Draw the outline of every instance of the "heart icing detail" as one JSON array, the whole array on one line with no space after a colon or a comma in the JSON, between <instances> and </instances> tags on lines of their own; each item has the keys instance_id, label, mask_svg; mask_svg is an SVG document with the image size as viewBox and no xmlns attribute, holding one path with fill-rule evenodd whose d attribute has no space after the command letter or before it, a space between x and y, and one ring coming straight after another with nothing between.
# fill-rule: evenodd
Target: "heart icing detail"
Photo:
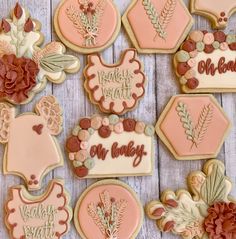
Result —
<instances>
[{"instance_id":1,"label":"heart icing detail","mask_svg":"<svg viewBox=\"0 0 236 239\"><path fill-rule=\"evenodd\" d=\"M34 131L39 135L43 134L42 133L43 125L41 124L37 125L35 125L32 127L33 131Z\"/></svg>"}]
</instances>

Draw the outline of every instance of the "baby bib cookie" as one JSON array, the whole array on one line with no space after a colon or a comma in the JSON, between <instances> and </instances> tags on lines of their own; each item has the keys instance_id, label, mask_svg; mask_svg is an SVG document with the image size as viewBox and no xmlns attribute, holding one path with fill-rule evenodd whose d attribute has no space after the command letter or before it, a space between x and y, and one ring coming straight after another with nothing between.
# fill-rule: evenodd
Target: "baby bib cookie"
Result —
<instances>
[{"instance_id":1,"label":"baby bib cookie","mask_svg":"<svg viewBox=\"0 0 236 239\"><path fill-rule=\"evenodd\" d=\"M122 18L123 23L126 30L133 44L139 53L175 53L189 32L193 24L193 19L183 1L181 0L133 0L131 4L126 11ZM145 28L145 34L143 33Z\"/></svg>"},{"instance_id":2,"label":"baby bib cookie","mask_svg":"<svg viewBox=\"0 0 236 239\"><path fill-rule=\"evenodd\" d=\"M30 112L16 116L15 108L6 103L0 103L0 119L1 123L0 132L0 142L5 145L5 149L3 161L3 170L4 174L13 174L22 177L25 181L29 190L36 190L40 188L43 177L50 171L55 168L63 165L63 159L60 148L55 137L57 135L62 131L62 125L63 121L62 116L62 111L59 104L54 96L44 96L37 104L35 110L36 113Z\"/></svg>"},{"instance_id":3,"label":"baby bib cookie","mask_svg":"<svg viewBox=\"0 0 236 239\"><path fill-rule=\"evenodd\" d=\"M177 95L173 96L162 113L156 125L156 131L158 135L163 142L174 156L177 160L190 160L216 158L231 127L231 123L221 107L212 95Z\"/></svg>"},{"instance_id":4,"label":"baby bib cookie","mask_svg":"<svg viewBox=\"0 0 236 239\"><path fill-rule=\"evenodd\" d=\"M218 92L236 92L236 34L231 34L227 35L221 31L217 31L213 33L205 31L193 31L182 45L180 49L176 54L174 58L174 66L183 92L187 93Z\"/></svg>"},{"instance_id":5,"label":"baby bib cookie","mask_svg":"<svg viewBox=\"0 0 236 239\"><path fill-rule=\"evenodd\" d=\"M229 196L232 188L232 184L229 178L224 175L225 168L223 163L218 160L210 160L205 164L202 172L198 171L190 173L187 179L189 191L183 190L179 190L175 192L168 190L162 193L160 201L151 201L146 207L146 213L151 219L156 220L156 223L159 229L164 232L170 232L179 236L184 239L213 239L226 238L231 239L236 238L236 206L235 199Z\"/></svg>"},{"instance_id":6,"label":"baby bib cookie","mask_svg":"<svg viewBox=\"0 0 236 239\"><path fill-rule=\"evenodd\" d=\"M59 239L63 237L69 230L70 226L70 222L72 218L72 210L69 204L70 200L69 194L64 188L64 183L58 180L52 180L45 193L40 196L36 196L30 195L25 187L21 185L13 187L9 189L9 193L8 200L6 204L6 213L5 222L8 229L9 233L11 239L23 239L21 238L30 239L36 238L45 239Z\"/></svg>"},{"instance_id":7,"label":"baby bib cookie","mask_svg":"<svg viewBox=\"0 0 236 239\"><path fill-rule=\"evenodd\" d=\"M120 118L116 115L111 115L108 117L96 115L89 118L82 118L74 129L71 136L67 139L66 146L74 173L80 178L93 178L127 176L140 176L151 175L153 170L153 137L155 130L152 125L147 125L143 122L128 118Z\"/></svg>"},{"instance_id":8,"label":"baby bib cookie","mask_svg":"<svg viewBox=\"0 0 236 239\"><path fill-rule=\"evenodd\" d=\"M28 11L17 3L11 15L11 19L7 19L3 18L0 27L0 78L1 82L0 89L0 101L6 100L13 104L25 104L32 100L35 95L44 89L47 83L47 80L57 84L61 83L65 80L66 76L65 72L72 73L79 71L80 66L79 59L73 56L65 54L65 48L60 42L52 42L41 48L38 47L43 43L43 36L40 30L42 25L37 21L32 19Z\"/></svg>"},{"instance_id":9,"label":"baby bib cookie","mask_svg":"<svg viewBox=\"0 0 236 239\"><path fill-rule=\"evenodd\" d=\"M118 35L120 30L121 24L121 19L119 11L112 0L62 0L57 9L55 14L54 21L55 29L58 36L64 44L73 50L83 54L98 52L103 50L110 46L114 42Z\"/></svg>"},{"instance_id":10,"label":"baby bib cookie","mask_svg":"<svg viewBox=\"0 0 236 239\"><path fill-rule=\"evenodd\" d=\"M206 17L210 19L212 23L213 28L216 29L221 29L226 27L228 23L228 21L231 15L235 12L236 12L236 1L234 0L219 1L211 0L191 0L190 4L191 12L191 13L195 13Z\"/></svg>"},{"instance_id":11,"label":"baby bib cookie","mask_svg":"<svg viewBox=\"0 0 236 239\"><path fill-rule=\"evenodd\" d=\"M74 220L75 226L82 239L113 239L117 238L128 239L135 239L141 228L143 221L143 209L139 199L133 190L127 185L117 180L102 180L89 187L80 197L76 205L74 213Z\"/></svg>"},{"instance_id":12,"label":"baby bib cookie","mask_svg":"<svg viewBox=\"0 0 236 239\"><path fill-rule=\"evenodd\" d=\"M89 95L91 102L95 104L99 107L102 112L109 113L113 113L119 115L123 114L134 109L138 103L145 93L145 87L147 79L143 72L143 66L137 56L137 53L135 49L128 49L123 52L121 59L117 64L112 65L108 65L104 63L104 61L99 54L88 55L88 63L84 71L85 81L84 87Z\"/></svg>"}]
</instances>

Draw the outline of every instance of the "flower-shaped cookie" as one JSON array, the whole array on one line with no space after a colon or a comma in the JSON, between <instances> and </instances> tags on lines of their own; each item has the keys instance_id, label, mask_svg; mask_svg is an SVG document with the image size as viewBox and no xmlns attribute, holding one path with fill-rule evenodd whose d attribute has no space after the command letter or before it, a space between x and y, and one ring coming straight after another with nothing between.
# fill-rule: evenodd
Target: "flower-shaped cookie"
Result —
<instances>
[{"instance_id":1,"label":"flower-shaped cookie","mask_svg":"<svg viewBox=\"0 0 236 239\"><path fill-rule=\"evenodd\" d=\"M15 174L23 178L26 182L28 189L35 190L40 188L43 177L51 170L63 164L63 158L61 154L60 148L55 139L54 136L59 134L62 130L62 111L59 104L54 96L44 96L38 103L35 110L36 114L32 112L16 116L15 115L15 108L6 103L0 103L0 143L5 144L4 163L4 174Z\"/></svg>"},{"instance_id":2,"label":"flower-shaped cookie","mask_svg":"<svg viewBox=\"0 0 236 239\"><path fill-rule=\"evenodd\" d=\"M17 104L25 104L32 100L35 94L43 90L48 80L57 84L62 83L66 77L65 72L72 73L79 71L80 65L79 61L76 57L69 55L65 55L65 48L60 42L51 42L42 49L38 47L43 43L43 36L40 31L41 26L39 22L32 19L28 11L22 7L17 3L12 13L11 19L7 19L3 18L1 23L0 30L0 78L1 82L0 87L0 99L9 101L10 103Z\"/></svg>"},{"instance_id":3,"label":"flower-shaped cookie","mask_svg":"<svg viewBox=\"0 0 236 239\"><path fill-rule=\"evenodd\" d=\"M205 165L203 171L192 172L187 178L190 192L183 190L178 190L176 193L168 190L162 193L161 197L161 201L151 201L146 207L146 214L152 219L157 220L157 224L160 230L166 232L171 232L180 236L185 239L203 239L207 238L211 239L228 238L236 238L236 203L229 195L232 187L232 183L224 174L225 168L222 162L218 160L210 160Z\"/></svg>"},{"instance_id":4,"label":"flower-shaped cookie","mask_svg":"<svg viewBox=\"0 0 236 239\"><path fill-rule=\"evenodd\" d=\"M119 115L123 114L135 108L139 101L145 94L145 86L147 80L143 72L143 68L142 64L138 58L137 53L135 49L127 49L122 55L121 59L118 64L110 65L105 64L103 60L99 54L88 55L88 63L84 71L85 81L85 88L89 95L90 99L94 104L98 105L101 110L106 113L113 113Z\"/></svg>"}]
</instances>

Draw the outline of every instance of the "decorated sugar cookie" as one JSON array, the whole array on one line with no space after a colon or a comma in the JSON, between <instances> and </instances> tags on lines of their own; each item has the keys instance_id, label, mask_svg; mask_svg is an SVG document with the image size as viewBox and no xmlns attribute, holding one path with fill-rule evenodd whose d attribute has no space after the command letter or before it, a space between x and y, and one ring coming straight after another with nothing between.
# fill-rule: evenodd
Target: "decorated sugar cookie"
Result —
<instances>
[{"instance_id":1,"label":"decorated sugar cookie","mask_svg":"<svg viewBox=\"0 0 236 239\"><path fill-rule=\"evenodd\" d=\"M187 93L208 92L236 92L236 35L234 34L225 35L225 33L221 31L217 31L212 33L205 31L193 31L182 45L180 49L176 54L174 58L174 64L177 76L178 76L183 92Z\"/></svg>"},{"instance_id":2,"label":"decorated sugar cookie","mask_svg":"<svg viewBox=\"0 0 236 239\"><path fill-rule=\"evenodd\" d=\"M132 0L131 4L126 11L122 19L126 30L133 44L139 53L175 53L189 32L193 24L193 19L183 1L181 0Z\"/></svg>"},{"instance_id":3,"label":"decorated sugar cookie","mask_svg":"<svg viewBox=\"0 0 236 239\"><path fill-rule=\"evenodd\" d=\"M162 193L160 201L151 201L146 207L146 213L151 219L156 220L159 229L164 232L170 232L179 236L184 239L219 239L224 238L231 239L236 238L236 204L234 199L229 196L232 186L231 180L224 175L225 168L222 162L218 160L210 160L205 164L202 172L198 171L190 173L187 179L189 187L189 191L183 190L178 190L176 193L172 191L168 190Z\"/></svg>"},{"instance_id":4,"label":"decorated sugar cookie","mask_svg":"<svg viewBox=\"0 0 236 239\"><path fill-rule=\"evenodd\" d=\"M3 168L4 174L13 174L22 177L25 181L29 190L35 190L40 188L42 179L48 172L57 167L63 165L63 159L60 148L54 136L55 136L61 133L63 120L62 117L62 111L55 97L53 96L44 96L37 104L35 109L36 113L30 112L16 116L15 108L6 103L0 103L0 119L1 123L0 132L0 142L5 145L5 151L3 161Z\"/></svg>"},{"instance_id":5,"label":"decorated sugar cookie","mask_svg":"<svg viewBox=\"0 0 236 239\"><path fill-rule=\"evenodd\" d=\"M96 54L90 55L88 57L88 63L84 71L85 81L85 88L89 95L90 100L95 104L99 106L100 110L106 113L113 113L119 115L123 114L135 108L139 100L144 96L145 92L145 86L147 79L143 72L143 67L140 61L137 56L136 50L132 49L127 49L122 55L121 59L119 63L112 65L106 65L100 55Z\"/></svg>"},{"instance_id":6,"label":"decorated sugar cookie","mask_svg":"<svg viewBox=\"0 0 236 239\"><path fill-rule=\"evenodd\" d=\"M110 46L115 40L120 30L121 23L121 19L119 11L114 4L113 0L62 0L57 9L55 14L54 21L55 28L56 32L59 37L64 43L66 45L73 50L85 54L101 51Z\"/></svg>"},{"instance_id":7,"label":"decorated sugar cookie","mask_svg":"<svg viewBox=\"0 0 236 239\"><path fill-rule=\"evenodd\" d=\"M151 175L153 167L153 137L155 130L152 125L147 125L143 122L128 118L123 119L118 117L117 115L111 115L108 117L104 117L96 115L90 118L82 118L74 129L71 136L67 139L66 146L74 173L80 178L92 178L126 176L138 176Z\"/></svg>"},{"instance_id":8,"label":"decorated sugar cookie","mask_svg":"<svg viewBox=\"0 0 236 239\"><path fill-rule=\"evenodd\" d=\"M212 95L177 95L173 96L162 113L156 125L156 131L159 137L171 152L177 160L182 160L208 159L217 157L221 147L231 127L231 123L221 107Z\"/></svg>"},{"instance_id":9,"label":"decorated sugar cookie","mask_svg":"<svg viewBox=\"0 0 236 239\"><path fill-rule=\"evenodd\" d=\"M113 239L117 238L128 239L135 239L138 234L143 222L143 209L141 204L134 191L127 185L117 180L102 180L89 187L80 197L76 205L74 213L74 222L77 230L82 239Z\"/></svg>"},{"instance_id":10,"label":"decorated sugar cookie","mask_svg":"<svg viewBox=\"0 0 236 239\"><path fill-rule=\"evenodd\" d=\"M65 72L71 73L78 72L80 65L79 61L76 57L69 55L65 55L65 48L60 42L52 42L48 44L43 48L38 48L43 42L43 34L40 32L41 26L39 22L32 19L28 11L21 7L18 2L13 11L10 19L3 18L0 27L0 78L1 82L0 89L0 101L5 100L15 104L25 104L32 100L36 93L42 91L45 87L48 80L57 84L62 83L66 77Z\"/></svg>"},{"instance_id":11,"label":"decorated sugar cookie","mask_svg":"<svg viewBox=\"0 0 236 239\"><path fill-rule=\"evenodd\" d=\"M191 0L190 5L192 14L193 13L199 14L208 18L211 20L214 29L221 29L226 27L228 23L230 17L236 10L236 1L234 0L219 1L211 0Z\"/></svg>"},{"instance_id":12,"label":"decorated sugar cookie","mask_svg":"<svg viewBox=\"0 0 236 239\"><path fill-rule=\"evenodd\" d=\"M8 229L9 233L11 239L23 239L21 238L30 239L59 239L63 237L69 230L70 226L70 222L72 218L72 211L69 205L70 198L61 181L57 180L52 180L46 191L43 195L39 196L33 196L28 193L26 188L21 185L10 188L9 193L8 200L6 204L6 215L5 222Z\"/></svg>"}]
</instances>

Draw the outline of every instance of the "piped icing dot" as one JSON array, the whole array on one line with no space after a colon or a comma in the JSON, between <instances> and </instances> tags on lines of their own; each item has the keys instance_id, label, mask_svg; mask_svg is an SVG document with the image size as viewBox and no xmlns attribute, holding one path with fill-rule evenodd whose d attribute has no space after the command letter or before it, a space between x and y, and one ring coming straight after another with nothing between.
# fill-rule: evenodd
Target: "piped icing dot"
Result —
<instances>
[{"instance_id":1,"label":"piped icing dot","mask_svg":"<svg viewBox=\"0 0 236 239\"><path fill-rule=\"evenodd\" d=\"M187 80L183 75L180 79L180 83L181 85L185 85L187 82Z\"/></svg>"},{"instance_id":2,"label":"piped icing dot","mask_svg":"<svg viewBox=\"0 0 236 239\"><path fill-rule=\"evenodd\" d=\"M191 58L195 58L196 57L198 53L197 49L193 51L189 53L189 54Z\"/></svg>"},{"instance_id":3,"label":"piped icing dot","mask_svg":"<svg viewBox=\"0 0 236 239\"><path fill-rule=\"evenodd\" d=\"M84 141L88 141L88 140L90 137L90 135L88 131L86 130L80 130L78 136L79 140Z\"/></svg>"},{"instance_id":4,"label":"piped icing dot","mask_svg":"<svg viewBox=\"0 0 236 239\"><path fill-rule=\"evenodd\" d=\"M227 43L225 42L221 43L220 44L220 48L223 52L224 51L228 50L229 47Z\"/></svg>"},{"instance_id":5,"label":"piped icing dot","mask_svg":"<svg viewBox=\"0 0 236 239\"><path fill-rule=\"evenodd\" d=\"M104 138L108 138L111 134L111 130L110 130L109 126L103 126L99 128L98 133L100 136L100 137Z\"/></svg>"},{"instance_id":6,"label":"piped icing dot","mask_svg":"<svg viewBox=\"0 0 236 239\"><path fill-rule=\"evenodd\" d=\"M188 79L186 84L189 89L194 89L198 87L199 83L199 81L195 78L190 78L192 79Z\"/></svg>"},{"instance_id":7,"label":"piped icing dot","mask_svg":"<svg viewBox=\"0 0 236 239\"><path fill-rule=\"evenodd\" d=\"M77 176L81 178L86 177L87 176L89 171L88 168L87 168L84 166L80 166L76 168L75 167L74 171Z\"/></svg>"},{"instance_id":8,"label":"piped icing dot","mask_svg":"<svg viewBox=\"0 0 236 239\"><path fill-rule=\"evenodd\" d=\"M86 130L91 127L91 120L88 118L84 118L80 120L79 125L82 129L86 129Z\"/></svg>"},{"instance_id":9,"label":"piped icing dot","mask_svg":"<svg viewBox=\"0 0 236 239\"><path fill-rule=\"evenodd\" d=\"M144 122L139 121L139 122L136 123L135 130L136 133L140 134L144 133L145 127L146 126Z\"/></svg>"},{"instance_id":10,"label":"piped icing dot","mask_svg":"<svg viewBox=\"0 0 236 239\"><path fill-rule=\"evenodd\" d=\"M184 75L186 79L190 79L195 77L196 73L193 69L189 69L191 70L187 71L185 75Z\"/></svg>"},{"instance_id":11,"label":"piped icing dot","mask_svg":"<svg viewBox=\"0 0 236 239\"><path fill-rule=\"evenodd\" d=\"M108 118L106 116L104 119L103 117L102 124L104 126L109 126L110 123Z\"/></svg>"},{"instance_id":12,"label":"piped icing dot","mask_svg":"<svg viewBox=\"0 0 236 239\"><path fill-rule=\"evenodd\" d=\"M81 129L81 127L79 126L77 126L73 129L72 134L72 135L77 136L78 136L78 134Z\"/></svg>"},{"instance_id":13,"label":"piped icing dot","mask_svg":"<svg viewBox=\"0 0 236 239\"><path fill-rule=\"evenodd\" d=\"M201 42L203 39L204 35L202 31L194 31L190 33L190 39L191 39L196 42Z\"/></svg>"},{"instance_id":14,"label":"piped icing dot","mask_svg":"<svg viewBox=\"0 0 236 239\"><path fill-rule=\"evenodd\" d=\"M235 43L231 43L229 46L230 50L236 50L236 41Z\"/></svg>"},{"instance_id":15,"label":"piped icing dot","mask_svg":"<svg viewBox=\"0 0 236 239\"><path fill-rule=\"evenodd\" d=\"M75 167L79 167L83 165L83 163L77 160L74 160L73 163L74 168Z\"/></svg>"},{"instance_id":16,"label":"piped icing dot","mask_svg":"<svg viewBox=\"0 0 236 239\"><path fill-rule=\"evenodd\" d=\"M217 31L213 33L214 35L215 41L219 41L217 42L221 43L226 41L226 36L224 32L220 31Z\"/></svg>"},{"instance_id":17,"label":"piped icing dot","mask_svg":"<svg viewBox=\"0 0 236 239\"><path fill-rule=\"evenodd\" d=\"M76 153L75 158L77 160L81 162L83 162L87 159L88 155L88 154L87 150L80 150L80 151Z\"/></svg>"},{"instance_id":18,"label":"piped icing dot","mask_svg":"<svg viewBox=\"0 0 236 239\"><path fill-rule=\"evenodd\" d=\"M75 154L73 153L69 153L69 158L71 161L75 160Z\"/></svg>"},{"instance_id":19,"label":"piped icing dot","mask_svg":"<svg viewBox=\"0 0 236 239\"><path fill-rule=\"evenodd\" d=\"M183 44L182 46L182 50L185 50L187 52L191 52L195 50L196 48L196 42L190 39L188 40L186 40Z\"/></svg>"},{"instance_id":20,"label":"piped icing dot","mask_svg":"<svg viewBox=\"0 0 236 239\"><path fill-rule=\"evenodd\" d=\"M100 128L102 125L102 118L100 116L96 116L92 118L91 121L91 127L96 130Z\"/></svg>"},{"instance_id":21,"label":"piped icing dot","mask_svg":"<svg viewBox=\"0 0 236 239\"><path fill-rule=\"evenodd\" d=\"M80 144L81 149L88 149L89 145L90 144L86 141L82 141Z\"/></svg>"},{"instance_id":22,"label":"piped icing dot","mask_svg":"<svg viewBox=\"0 0 236 239\"><path fill-rule=\"evenodd\" d=\"M208 54L212 53L214 51L214 47L211 45L205 45L204 52Z\"/></svg>"},{"instance_id":23,"label":"piped icing dot","mask_svg":"<svg viewBox=\"0 0 236 239\"><path fill-rule=\"evenodd\" d=\"M226 41L229 45L230 44L236 42L236 35L229 34L228 36L227 34Z\"/></svg>"},{"instance_id":24,"label":"piped icing dot","mask_svg":"<svg viewBox=\"0 0 236 239\"><path fill-rule=\"evenodd\" d=\"M95 131L93 128L89 128L88 131L90 135L93 135Z\"/></svg>"},{"instance_id":25,"label":"piped icing dot","mask_svg":"<svg viewBox=\"0 0 236 239\"><path fill-rule=\"evenodd\" d=\"M114 132L118 134L120 134L124 131L123 124L124 123L120 122L115 125L114 126Z\"/></svg>"},{"instance_id":26,"label":"piped icing dot","mask_svg":"<svg viewBox=\"0 0 236 239\"><path fill-rule=\"evenodd\" d=\"M204 50L205 46L206 45L202 42L197 42L196 47L199 52L202 52Z\"/></svg>"},{"instance_id":27,"label":"piped icing dot","mask_svg":"<svg viewBox=\"0 0 236 239\"><path fill-rule=\"evenodd\" d=\"M220 47L220 43L218 41L214 41L214 43L212 44L215 49L218 49Z\"/></svg>"},{"instance_id":28,"label":"piped icing dot","mask_svg":"<svg viewBox=\"0 0 236 239\"><path fill-rule=\"evenodd\" d=\"M186 74L185 73L190 69L190 67L187 62L183 63L179 63L177 66L177 73L182 76Z\"/></svg>"},{"instance_id":29,"label":"piped icing dot","mask_svg":"<svg viewBox=\"0 0 236 239\"><path fill-rule=\"evenodd\" d=\"M196 60L191 58L191 59L188 60L188 64L192 69L196 64Z\"/></svg>"},{"instance_id":30,"label":"piped icing dot","mask_svg":"<svg viewBox=\"0 0 236 239\"><path fill-rule=\"evenodd\" d=\"M151 125L147 125L145 128L145 134L148 136L153 136L155 133L155 128Z\"/></svg>"},{"instance_id":31,"label":"piped icing dot","mask_svg":"<svg viewBox=\"0 0 236 239\"><path fill-rule=\"evenodd\" d=\"M190 58L190 57L189 53L183 50L180 50L178 53L177 51L176 58L178 61L179 62L187 62Z\"/></svg>"},{"instance_id":32,"label":"piped icing dot","mask_svg":"<svg viewBox=\"0 0 236 239\"><path fill-rule=\"evenodd\" d=\"M78 152L80 149L80 143L79 139L75 136L73 136L69 138L66 143L66 149L70 152Z\"/></svg>"},{"instance_id":33,"label":"piped icing dot","mask_svg":"<svg viewBox=\"0 0 236 239\"><path fill-rule=\"evenodd\" d=\"M94 168L95 164L95 160L91 158L90 158L86 159L86 161L84 162L84 166L90 170L93 168Z\"/></svg>"},{"instance_id":34,"label":"piped icing dot","mask_svg":"<svg viewBox=\"0 0 236 239\"><path fill-rule=\"evenodd\" d=\"M211 33L206 33L204 36L203 40L204 44L209 45L213 43L215 39L213 34Z\"/></svg>"},{"instance_id":35,"label":"piped icing dot","mask_svg":"<svg viewBox=\"0 0 236 239\"><path fill-rule=\"evenodd\" d=\"M114 125L118 123L119 121L119 117L116 115L113 114L109 116L109 120L110 124Z\"/></svg>"},{"instance_id":36,"label":"piped icing dot","mask_svg":"<svg viewBox=\"0 0 236 239\"><path fill-rule=\"evenodd\" d=\"M134 119L124 119L123 124L124 130L128 132L131 132L135 130L136 122Z\"/></svg>"}]
</instances>

